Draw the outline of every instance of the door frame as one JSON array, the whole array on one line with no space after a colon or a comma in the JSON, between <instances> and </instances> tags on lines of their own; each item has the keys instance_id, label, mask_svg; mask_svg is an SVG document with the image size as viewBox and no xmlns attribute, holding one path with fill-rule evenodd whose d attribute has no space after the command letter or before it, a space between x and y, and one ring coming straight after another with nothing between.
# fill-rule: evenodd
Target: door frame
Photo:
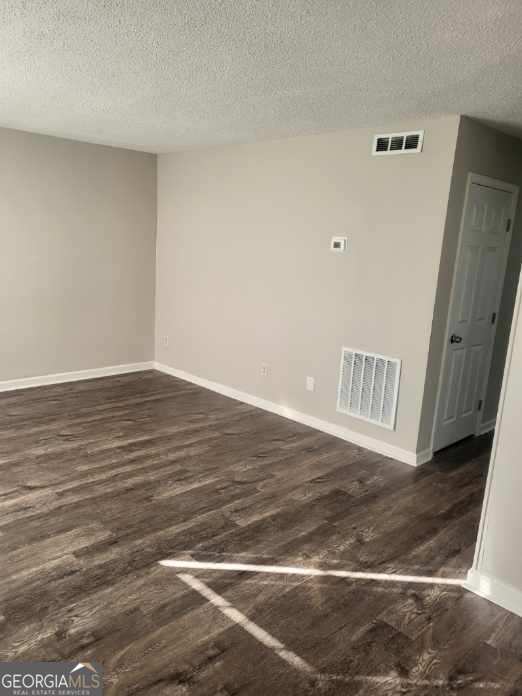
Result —
<instances>
[{"instance_id":1,"label":"door frame","mask_svg":"<svg viewBox=\"0 0 522 696\"><path fill-rule=\"evenodd\" d=\"M465 214L467 209L471 187L474 184L507 192L512 194L510 215L511 223L503 263L503 275L502 284L495 302L494 310L498 317L504 284L507 265L511 244L519 193L519 186L473 172L469 172L467 176L465 192L459 227L458 241L452 278L452 283L445 328L442 358L439 373L434 415L431 436L430 451L433 452L442 391L444 371L448 350L448 345L451 327L450 322L455 301L457 272L462 250ZM484 382L480 391L479 399L482 399L484 407L491 369L491 365L496 334L498 326L498 320L494 326L492 341L486 357L486 366ZM484 409L476 412L475 421L475 436L493 428L489 427L483 430L483 417Z\"/></svg>"}]
</instances>

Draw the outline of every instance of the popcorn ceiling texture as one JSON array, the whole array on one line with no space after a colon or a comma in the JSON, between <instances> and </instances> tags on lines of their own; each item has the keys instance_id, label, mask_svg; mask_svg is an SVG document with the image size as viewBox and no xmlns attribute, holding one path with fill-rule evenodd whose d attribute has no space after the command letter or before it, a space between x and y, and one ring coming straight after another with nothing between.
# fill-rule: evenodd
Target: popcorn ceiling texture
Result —
<instances>
[{"instance_id":1,"label":"popcorn ceiling texture","mask_svg":"<svg viewBox=\"0 0 522 696\"><path fill-rule=\"evenodd\" d=\"M149 151L162 152L205 145L248 141L350 127L381 127L391 120L464 112L508 131L522 135L522 102L519 89L522 70L522 1L508 0L248 0L2 0L0 10L0 126Z\"/></svg>"}]
</instances>

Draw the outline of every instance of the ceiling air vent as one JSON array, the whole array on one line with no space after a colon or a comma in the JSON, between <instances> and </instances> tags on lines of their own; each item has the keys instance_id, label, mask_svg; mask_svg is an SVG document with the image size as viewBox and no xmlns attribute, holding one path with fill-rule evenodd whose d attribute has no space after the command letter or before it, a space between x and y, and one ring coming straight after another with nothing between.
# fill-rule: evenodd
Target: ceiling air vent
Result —
<instances>
[{"instance_id":1,"label":"ceiling air vent","mask_svg":"<svg viewBox=\"0 0 522 696\"><path fill-rule=\"evenodd\" d=\"M378 135L374 137L372 155L387 155L396 154L417 153L422 151L424 131L415 131L413 132L397 133Z\"/></svg>"},{"instance_id":2,"label":"ceiling air vent","mask_svg":"<svg viewBox=\"0 0 522 696\"><path fill-rule=\"evenodd\" d=\"M400 360L376 354L355 350L344 347L342 351L339 382L337 410L342 413L380 425L389 429L395 429L395 424L401 364Z\"/></svg>"}]
</instances>

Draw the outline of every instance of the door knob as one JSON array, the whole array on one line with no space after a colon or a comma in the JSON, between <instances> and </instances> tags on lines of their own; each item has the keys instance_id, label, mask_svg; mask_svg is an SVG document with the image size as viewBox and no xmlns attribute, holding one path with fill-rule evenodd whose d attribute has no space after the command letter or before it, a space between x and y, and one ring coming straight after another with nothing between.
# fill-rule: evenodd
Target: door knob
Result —
<instances>
[{"instance_id":1,"label":"door knob","mask_svg":"<svg viewBox=\"0 0 522 696\"><path fill-rule=\"evenodd\" d=\"M455 334L452 334L450 339L450 343L453 344L457 344L462 342L462 337Z\"/></svg>"}]
</instances>

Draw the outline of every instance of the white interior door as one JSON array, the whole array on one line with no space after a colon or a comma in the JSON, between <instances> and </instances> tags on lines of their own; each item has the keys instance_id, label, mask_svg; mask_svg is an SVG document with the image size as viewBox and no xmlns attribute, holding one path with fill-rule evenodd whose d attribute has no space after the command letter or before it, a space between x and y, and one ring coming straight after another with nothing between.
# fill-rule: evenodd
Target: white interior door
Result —
<instances>
[{"instance_id":1,"label":"white interior door","mask_svg":"<svg viewBox=\"0 0 522 696\"><path fill-rule=\"evenodd\" d=\"M433 447L435 451L475 433L484 395L485 386L489 371L499 303L503 284L511 234L510 230L515 192L480 184L470 179L462 223L460 247L457 258L451 299L446 348L443 360L440 390L434 432Z\"/></svg>"}]
</instances>

